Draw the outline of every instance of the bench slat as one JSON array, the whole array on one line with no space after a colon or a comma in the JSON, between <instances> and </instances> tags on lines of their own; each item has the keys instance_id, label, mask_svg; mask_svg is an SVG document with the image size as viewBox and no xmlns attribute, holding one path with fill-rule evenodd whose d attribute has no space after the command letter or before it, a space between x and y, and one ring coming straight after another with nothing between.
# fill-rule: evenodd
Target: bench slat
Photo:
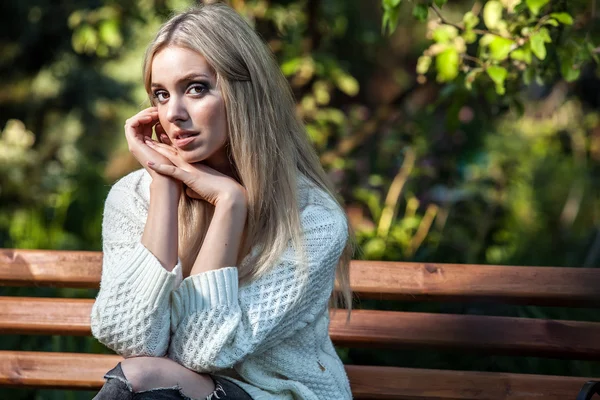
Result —
<instances>
[{"instance_id":1,"label":"bench slat","mask_svg":"<svg viewBox=\"0 0 600 400\"><path fill-rule=\"evenodd\" d=\"M38 250L6 249L0 249L0 285L7 286L46 286L80 288L98 288L100 279L102 256L102 252L78 251Z\"/></svg>"},{"instance_id":2,"label":"bench slat","mask_svg":"<svg viewBox=\"0 0 600 400\"><path fill-rule=\"evenodd\" d=\"M351 284L355 292L362 298L393 299L411 301L469 301L477 299L499 301L520 304L578 306L591 307L600 305L600 291L596 290L600 285L600 269L588 268L528 267L446 264L359 261L351 262ZM47 286L89 288L97 288L100 280L102 254L97 252L5 249L0 249L0 286Z\"/></svg>"},{"instance_id":3,"label":"bench slat","mask_svg":"<svg viewBox=\"0 0 600 400\"><path fill-rule=\"evenodd\" d=\"M496 301L517 304L554 306L591 307L600 306L600 293L597 289L600 284L600 269L590 268L535 267L426 263L387 262L378 261L362 261L354 260L351 265L351 286L358 296L390 300L421 301L471 301L475 300Z\"/></svg>"},{"instance_id":4,"label":"bench slat","mask_svg":"<svg viewBox=\"0 0 600 400\"><path fill-rule=\"evenodd\" d=\"M331 313L330 335L337 345L352 347L421 348L457 349L492 353L587 359L600 360L600 323L503 317L361 310L354 310L349 324L346 324L346 312L340 311ZM90 335L90 315L93 299L68 299L13 297L0 297L0 334L37 334Z\"/></svg>"},{"instance_id":5,"label":"bench slat","mask_svg":"<svg viewBox=\"0 0 600 400\"><path fill-rule=\"evenodd\" d=\"M359 366L346 366L355 399L360 399L469 400L485 398L489 400L524 400L533 398L542 398L546 400L562 400L575 397L582 386L589 378L459 371L450 371L387 367ZM98 390L103 384L103 375L121 360L121 356L92 354L0 351L0 386L69 389Z\"/></svg>"}]
</instances>

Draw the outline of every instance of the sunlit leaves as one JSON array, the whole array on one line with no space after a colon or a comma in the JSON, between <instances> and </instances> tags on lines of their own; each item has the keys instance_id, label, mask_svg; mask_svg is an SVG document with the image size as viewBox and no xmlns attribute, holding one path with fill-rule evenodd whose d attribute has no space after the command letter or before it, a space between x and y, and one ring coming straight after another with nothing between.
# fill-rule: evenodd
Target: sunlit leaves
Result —
<instances>
[{"instance_id":1,"label":"sunlit leaves","mask_svg":"<svg viewBox=\"0 0 600 400\"><path fill-rule=\"evenodd\" d=\"M418 74L423 75L427 73L430 67L432 62L432 57L430 56L424 55L418 58L416 70Z\"/></svg>"},{"instance_id":2,"label":"sunlit leaves","mask_svg":"<svg viewBox=\"0 0 600 400\"><path fill-rule=\"evenodd\" d=\"M526 0L526 3L528 7L534 15L538 15L541 8L548 4L551 0Z\"/></svg>"},{"instance_id":3,"label":"sunlit leaves","mask_svg":"<svg viewBox=\"0 0 600 400\"><path fill-rule=\"evenodd\" d=\"M530 39L531 49L533 53L538 59L543 60L546 58L547 51L546 50L546 43L551 43L551 39L548 32L545 28L543 28L531 35Z\"/></svg>"},{"instance_id":4,"label":"sunlit leaves","mask_svg":"<svg viewBox=\"0 0 600 400\"><path fill-rule=\"evenodd\" d=\"M458 76L459 70L459 62L460 58L458 52L455 48L448 48L439 54L436 58L437 80L440 82L444 82L452 80Z\"/></svg>"},{"instance_id":5,"label":"sunlit leaves","mask_svg":"<svg viewBox=\"0 0 600 400\"><path fill-rule=\"evenodd\" d=\"M531 64L532 60L532 52L529 43L528 43L523 46L514 50L510 54L511 59L518 61L521 61L527 64Z\"/></svg>"},{"instance_id":6,"label":"sunlit leaves","mask_svg":"<svg viewBox=\"0 0 600 400\"><path fill-rule=\"evenodd\" d=\"M447 43L458 36L458 30L456 27L448 25L441 25L434 29L432 33L432 39L438 43Z\"/></svg>"},{"instance_id":7,"label":"sunlit leaves","mask_svg":"<svg viewBox=\"0 0 600 400\"><path fill-rule=\"evenodd\" d=\"M463 23L465 27L467 30L475 28L479 23L480 21L479 17L472 12L473 11L469 11L464 15L463 19Z\"/></svg>"},{"instance_id":8,"label":"sunlit leaves","mask_svg":"<svg viewBox=\"0 0 600 400\"><path fill-rule=\"evenodd\" d=\"M492 80L495 84L496 92L501 95L505 93L505 87L504 85L508 72L505 68L498 66L489 66L486 71L488 75Z\"/></svg>"},{"instance_id":9,"label":"sunlit leaves","mask_svg":"<svg viewBox=\"0 0 600 400\"><path fill-rule=\"evenodd\" d=\"M502 20L503 6L499 1L491 0L493 1L488 1L485 5L483 9L483 19L485 24L489 29L493 29L497 27Z\"/></svg>"},{"instance_id":10,"label":"sunlit leaves","mask_svg":"<svg viewBox=\"0 0 600 400\"><path fill-rule=\"evenodd\" d=\"M382 28L383 32L387 31L391 34L396 28L398 21L400 10L400 4L401 0L382 0L383 9L382 24Z\"/></svg>"},{"instance_id":11,"label":"sunlit leaves","mask_svg":"<svg viewBox=\"0 0 600 400\"><path fill-rule=\"evenodd\" d=\"M120 14L116 7L105 6L94 10L78 10L74 12L69 16L68 25L73 30L72 41L73 48L77 53L90 55L94 54L100 57L106 57L121 47L123 42L120 25Z\"/></svg>"},{"instance_id":12,"label":"sunlit leaves","mask_svg":"<svg viewBox=\"0 0 600 400\"><path fill-rule=\"evenodd\" d=\"M572 16L567 13L563 12L559 12L561 13L551 13L550 16L559 22L566 25L571 25L573 24L573 20Z\"/></svg>"},{"instance_id":13,"label":"sunlit leaves","mask_svg":"<svg viewBox=\"0 0 600 400\"><path fill-rule=\"evenodd\" d=\"M534 79L540 84L550 72L556 75L559 71L566 80L571 81L579 77L581 64L587 60L600 60L600 56L593 45L589 44L581 49L583 56L573 57L561 56L560 59L547 60L549 52L557 53L561 46L560 42L554 43L553 40L563 40L569 36L558 32L575 23L569 10L548 0L490 0L483 2L482 7L465 12L458 24L445 15L442 6L448 6L446 1L416 0L410 5L414 17L421 21L429 19L427 37L434 42L417 61L416 72L420 75L419 82L426 82L425 74L429 73L434 64L438 82L449 82L457 78L462 72L469 78L464 80L465 86L472 88L474 81L481 76L480 71L487 71L490 67L494 78L496 93L506 93L504 81L523 78L525 82L530 82ZM383 0L386 23L384 28L393 26L390 17L399 15L400 5L405 2L387 0ZM434 12L430 13L428 8L432 8ZM475 68L478 72L470 73Z\"/></svg>"},{"instance_id":14,"label":"sunlit leaves","mask_svg":"<svg viewBox=\"0 0 600 400\"><path fill-rule=\"evenodd\" d=\"M508 39L501 37L497 36L493 38L493 39L489 45L491 57L492 59L500 61L505 60L508 56L514 44L515 44L513 40Z\"/></svg>"}]
</instances>

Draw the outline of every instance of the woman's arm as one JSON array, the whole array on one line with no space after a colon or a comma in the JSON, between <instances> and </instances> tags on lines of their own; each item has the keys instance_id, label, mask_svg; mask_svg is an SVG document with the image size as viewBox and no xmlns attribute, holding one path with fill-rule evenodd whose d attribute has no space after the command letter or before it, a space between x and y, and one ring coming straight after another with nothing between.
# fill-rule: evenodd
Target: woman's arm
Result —
<instances>
[{"instance_id":1,"label":"woman's arm","mask_svg":"<svg viewBox=\"0 0 600 400\"><path fill-rule=\"evenodd\" d=\"M150 199L147 192L151 177L141 170L128 175L113 186L107 198L104 211L102 232L103 244L103 261L100 288L91 312L91 326L93 335L101 342L118 353L126 357L143 355L150 356L163 356L166 352L170 337L170 296L181 275L181 268L178 264L172 272L168 271L151 251L145 247L141 240L145 228Z\"/></svg>"},{"instance_id":2,"label":"woman's arm","mask_svg":"<svg viewBox=\"0 0 600 400\"><path fill-rule=\"evenodd\" d=\"M178 205L181 192L181 184L174 180L162 177L155 177L150 185L150 201L148 209L148 213L141 242L160 262L163 267L168 271L172 271L177 263L178 257Z\"/></svg>"},{"instance_id":3,"label":"woman's arm","mask_svg":"<svg viewBox=\"0 0 600 400\"><path fill-rule=\"evenodd\" d=\"M192 268L190 275L194 275L211 270L236 265L243 236L247 213L247 202L242 190L223 192L216 202L215 211L211 223L207 232L201 249Z\"/></svg>"}]
</instances>

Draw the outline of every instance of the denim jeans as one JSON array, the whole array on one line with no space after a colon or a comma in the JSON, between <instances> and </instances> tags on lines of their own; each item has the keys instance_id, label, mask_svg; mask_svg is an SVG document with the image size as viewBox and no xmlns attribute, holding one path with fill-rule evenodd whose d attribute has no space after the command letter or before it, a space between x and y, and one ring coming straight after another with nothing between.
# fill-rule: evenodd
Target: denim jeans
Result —
<instances>
[{"instance_id":1,"label":"denim jeans","mask_svg":"<svg viewBox=\"0 0 600 400\"><path fill-rule=\"evenodd\" d=\"M179 386L164 388L159 388L138 392L133 392L132 386L125 376L119 363L116 367L106 373L104 377L106 381L102 388L92 400L201 400L199 399L193 399L183 394ZM250 396L241 388L233 382L215 375L210 375L215 384L215 390L203 400L252 400Z\"/></svg>"}]
</instances>

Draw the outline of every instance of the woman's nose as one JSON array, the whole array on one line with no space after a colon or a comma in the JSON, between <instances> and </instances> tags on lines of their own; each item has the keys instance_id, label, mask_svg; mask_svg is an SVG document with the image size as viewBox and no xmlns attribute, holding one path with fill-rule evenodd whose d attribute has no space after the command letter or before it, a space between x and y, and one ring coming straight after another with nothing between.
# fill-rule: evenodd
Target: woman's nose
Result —
<instances>
[{"instance_id":1,"label":"woman's nose","mask_svg":"<svg viewBox=\"0 0 600 400\"><path fill-rule=\"evenodd\" d=\"M168 101L166 117L168 121L173 123L179 121L184 121L188 119L188 114L183 99L179 98L176 96L172 96Z\"/></svg>"}]
</instances>

